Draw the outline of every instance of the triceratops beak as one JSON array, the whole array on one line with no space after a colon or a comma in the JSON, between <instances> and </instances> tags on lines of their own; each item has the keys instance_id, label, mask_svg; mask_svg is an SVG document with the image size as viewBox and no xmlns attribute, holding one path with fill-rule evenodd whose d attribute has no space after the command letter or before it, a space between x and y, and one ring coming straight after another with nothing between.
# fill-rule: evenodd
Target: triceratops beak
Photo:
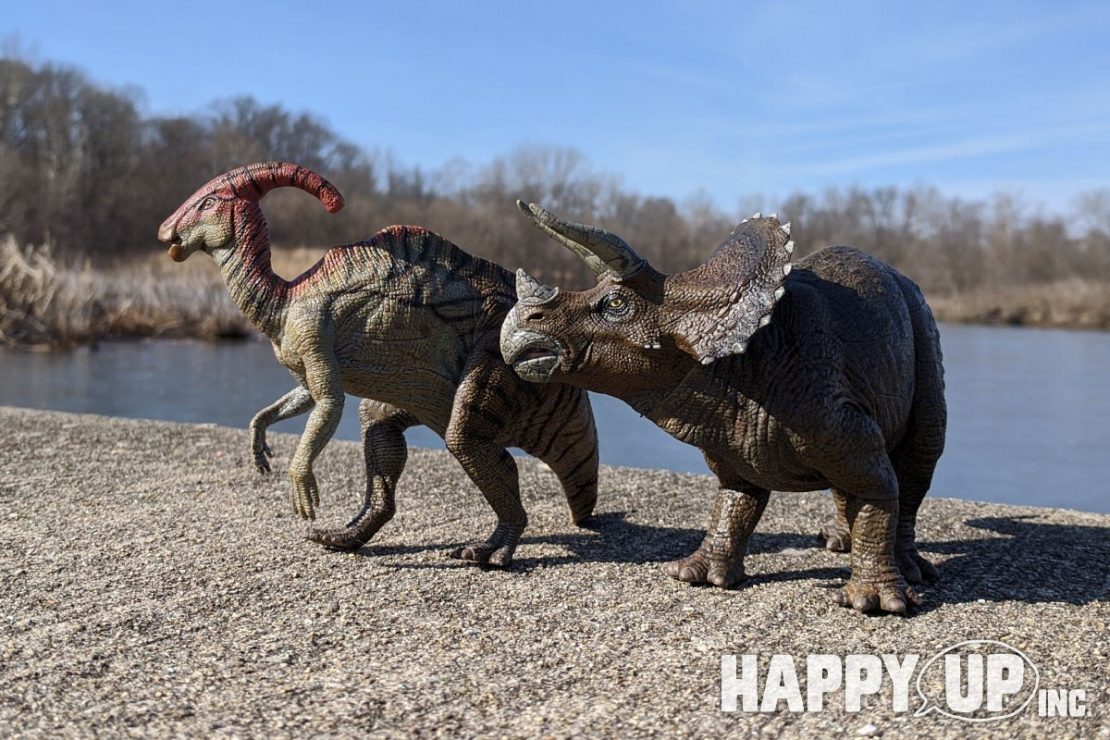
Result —
<instances>
[{"instance_id":1,"label":"triceratops beak","mask_svg":"<svg viewBox=\"0 0 1110 740\"><path fill-rule=\"evenodd\" d=\"M530 306L538 306L548 303L554 299L558 293L558 288L549 286L541 282L523 269L518 269L516 273L516 289L518 300L522 304Z\"/></svg>"}]
</instances>

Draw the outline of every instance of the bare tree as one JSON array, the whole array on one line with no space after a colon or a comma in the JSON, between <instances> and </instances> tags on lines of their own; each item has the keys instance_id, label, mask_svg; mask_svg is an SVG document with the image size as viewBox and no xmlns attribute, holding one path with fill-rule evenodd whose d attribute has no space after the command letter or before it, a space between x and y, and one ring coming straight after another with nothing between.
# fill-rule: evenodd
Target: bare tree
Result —
<instances>
[{"instance_id":1,"label":"bare tree","mask_svg":"<svg viewBox=\"0 0 1110 740\"><path fill-rule=\"evenodd\" d=\"M339 136L320 117L243 97L222 101L196 116L142 118L134 91L105 89L75 69L27 61L14 52L0 57L0 236L11 235L20 244L50 244L56 251L102 259L153 246L153 228L198 184L216 173L250 161L289 159L328 175L346 194L348 206L342 218L331 217L297 192L276 193L266 206L276 247L344 242L361 238L390 223L417 223L439 231L469 250L510 267L527 266L542 278L577 288L591 279L567 250L554 249L514 211L515 198L541 202L573 219L601 224L622 234L653 263L673 272L699 264L729 230L736 216L722 211L703 190L679 204L670 198L641 195L622 187L617 176L596 170L580 151L541 145L522 145L484 165L453 160L437 170L406 166L388 151L368 151ZM742 216L756 210L777 211L792 223L800 255L836 242L856 245L910 274L932 295L962 295L986 288L1048 284L1075 279L1110 281L1110 189L1093 190L1079 197L1069 218L1037 215L1014 195L1000 194L983 202L947 197L929 186L830 189L818 194L796 192L778 200L757 193L740 199Z\"/></svg>"}]
</instances>

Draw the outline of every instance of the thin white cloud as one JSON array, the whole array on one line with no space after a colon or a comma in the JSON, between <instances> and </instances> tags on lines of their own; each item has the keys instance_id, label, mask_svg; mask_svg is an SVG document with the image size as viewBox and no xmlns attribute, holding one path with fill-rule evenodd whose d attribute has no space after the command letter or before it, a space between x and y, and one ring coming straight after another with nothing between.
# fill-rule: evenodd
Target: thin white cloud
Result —
<instances>
[{"instance_id":1,"label":"thin white cloud","mask_svg":"<svg viewBox=\"0 0 1110 740\"><path fill-rule=\"evenodd\" d=\"M945 161L968 159L1002 153L1050 148L1059 142L1094 136L1104 137L1110 134L1110 122L1096 122L1048 127L998 135L977 137L931 145L902 148L825 161L816 160L811 163L802 165L795 164L787 165L780 171L784 174L815 176L840 175L906 165L917 165Z\"/></svg>"}]
</instances>

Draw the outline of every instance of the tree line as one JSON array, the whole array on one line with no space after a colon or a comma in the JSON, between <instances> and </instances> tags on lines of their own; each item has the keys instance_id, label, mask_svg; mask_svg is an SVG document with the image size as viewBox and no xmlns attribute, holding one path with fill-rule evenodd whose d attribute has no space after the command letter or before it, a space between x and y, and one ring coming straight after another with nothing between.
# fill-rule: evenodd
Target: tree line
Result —
<instances>
[{"instance_id":1,"label":"tree line","mask_svg":"<svg viewBox=\"0 0 1110 740\"><path fill-rule=\"evenodd\" d=\"M21 244L48 244L59 253L107 262L157 250L156 227L190 193L214 175L241 164L274 159L291 160L320 172L340 188L349 204L340 216L331 216L305 195L278 191L264 204L275 246L324 246L357 240L390 223L417 223L440 233L467 250L510 267L525 266L543 278L580 286L588 279L574 258L527 224L512 205L517 197L538 202L564 216L614 229L662 271L676 271L701 263L739 218L757 209L774 210L790 221L801 254L834 242L858 246L913 276L928 293L956 295L978 289L1042 284L1075 279L1110 282L1110 188L1085 193L1066 216L1031 213L1016 195L1000 194L980 201L948 196L931 187L833 188L817 194L795 193L773 204L760 195L743 198L746 207L727 214L702 193L682 202L630 192L614 175L598 171L575 149L524 146L481 166L455 160L433 171L403 165L388 151L364 149L343 138L316 116L244 97L218 102L196 116L143 116L134 91L107 89L74 68L0 57L0 235L10 235Z\"/></svg>"}]
</instances>

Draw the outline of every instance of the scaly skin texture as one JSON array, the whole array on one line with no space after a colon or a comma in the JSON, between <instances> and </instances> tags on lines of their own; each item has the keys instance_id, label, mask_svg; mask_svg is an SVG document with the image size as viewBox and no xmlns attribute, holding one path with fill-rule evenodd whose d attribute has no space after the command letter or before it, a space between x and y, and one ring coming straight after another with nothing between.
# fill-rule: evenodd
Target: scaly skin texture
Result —
<instances>
[{"instance_id":1,"label":"scaly skin texture","mask_svg":"<svg viewBox=\"0 0 1110 740\"><path fill-rule=\"evenodd\" d=\"M560 478L576 524L591 516L597 494L597 439L586 391L557 383L544 388L521 380L502 362L497 345L501 322L516 299L511 273L492 263L473 257L434 233L412 226L391 226L368 240L330 249L316 265L290 282L271 270L269 236L258 200L273 187L294 186L316 195L332 213L344 205L340 193L316 173L289 163L266 163L238 168L207 183L162 224L158 234L174 260L182 261L198 250L213 256L238 307L272 342L276 357L295 377L299 386L257 414L250 424L251 457L262 472L269 471L268 425L307 412L310 416L289 467L294 508L303 518L314 519L320 496L312 464L339 425L345 392L359 396L367 482L364 506L344 529L312 529L308 538L329 548L350 549L364 545L393 515L395 489L405 463L404 429L422 423L439 434L495 511L498 523L491 537L454 551L453 558L507 567L528 520L520 500L516 466L506 447L518 447L545 461Z\"/></svg>"},{"instance_id":2,"label":"scaly skin texture","mask_svg":"<svg viewBox=\"0 0 1110 740\"><path fill-rule=\"evenodd\" d=\"M564 221L534 205L517 204L534 224L571 248L599 275L598 286L583 292L563 293L518 270L519 302L503 323L501 351L521 376L536 382L568 383L621 398L676 438L700 448L721 486L704 542L691 556L667 565L667 573L680 580L729 587L744 579L743 556L771 490L797 491L832 488L838 521L821 532L830 550L851 552L852 576L837 601L858 610L903 613L920 598L909 584L937 576L934 568L918 554L915 543L916 514L943 448L946 422L942 360L937 327L919 289L905 276L856 249L831 246L792 265L789 225L757 214L741 223L703 266L669 277L654 270L614 233Z\"/></svg>"}]
</instances>

